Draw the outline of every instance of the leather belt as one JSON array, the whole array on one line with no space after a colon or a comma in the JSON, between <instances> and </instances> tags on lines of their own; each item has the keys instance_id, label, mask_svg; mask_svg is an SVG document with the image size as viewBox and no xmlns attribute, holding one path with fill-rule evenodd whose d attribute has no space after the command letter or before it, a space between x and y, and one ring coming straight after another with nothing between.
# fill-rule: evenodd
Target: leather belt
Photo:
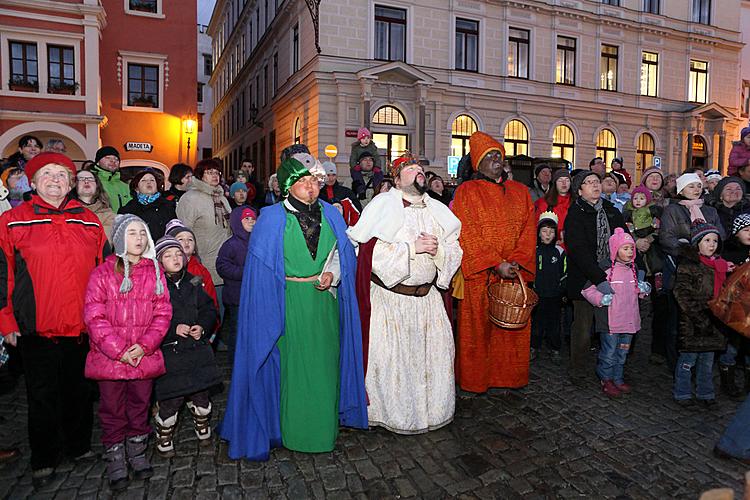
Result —
<instances>
[{"instance_id":1,"label":"leather belt","mask_svg":"<svg viewBox=\"0 0 750 500\"><path fill-rule=\"evenodd\" d=\"M427 295L432 287L435 283L435 279L433 282L414 286L399 284L390 288L386 287L380 278L376 274L372 273L371 276L371 282L385 289L398 294L410 296L423 297Z\"/></svg>"}]
</instances>

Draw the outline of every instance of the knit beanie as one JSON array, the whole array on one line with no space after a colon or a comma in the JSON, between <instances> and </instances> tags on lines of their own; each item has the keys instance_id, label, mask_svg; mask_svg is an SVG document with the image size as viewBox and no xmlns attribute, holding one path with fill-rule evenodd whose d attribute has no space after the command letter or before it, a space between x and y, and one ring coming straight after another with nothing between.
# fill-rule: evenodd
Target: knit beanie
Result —
<instances>
[{"instance_id":1,"label":"knit beanie","mask_svg":"<svg viewBox=\"0 0 750 500\"><path fill-rule=\"evenodd\" d=\"M697 246L702 239L702 238L711 233L716 233L719 237L719 241L721 241L720 233L719 229L715 226L704 221L705 220L698 219L691 225L690 242L691 246Z\"/></svg>"},{"instance_id":2,"label":"knit beanie","mask_svg":"<svg viewBox=\"0 0 750 500\"><path fill-rule=\"evenodd\" d=\"M179 234L185 231L190 232L195 239L195 233L180 220L178 219L172 219L166 224L165 229L165 234L170 236L175 237Z\"/></svg>"},{"instance_id":3,"label":"knit beanie","mask_svg":"<svg viewBox=\"0 0 750 500\"><path fill-rule=\"evenodd\" d=\"M357 140L361 140L366 137L371 137L371 133L370 132L367 128L363 127L362 127L358 129L357 136Z\"/></svg>"},{"instance_id":4,"label":"knit beanie","mask_svg":"<svg viewBox=\"0 0 750 500\"><path fill-rule=\"evenodd\" d=\"M552 173L552 169L551 166L545 163L544 163L537 165L534 169L534 178L536 178L543 169L547 169L551 171Z\"/></svg>"},{"instance_id":5,"label":"knit beanie","mask_svg":"<svg viewBox=\"0 0 750 500\"><path fill-rule=\"evenodd\" d=\"M613 170L606 175L608 175L616 180L618 185L627 184L627 179L621 172Z\"/></svg>"},{"instance_id":6,"label":"knit beanie","mask_svg":"<svg viewBox=\"0 0 750 500\"><path fill-rule=\"evenodd\" d=\"M322 163L322 166L327 174L337 175L337 169L336 164L330 161L326 161Z\"/></svg>"},{"instance_id":7,"label":"knit beanie","mask_svg":"<svg viewBox=\"0 0 750 500\"><path fill-rule=\"evenodd\" d=\"M688 185L692 183L699 183L702 187L702 182L700 178L697 174L693 173L686 173L676 178L676 186L677 194L680 194L683 189Z\"/></svg>"},{"instance_id":8,"label":"knit beanie","mask_svg":"<svg viewBox=\"0 0 750 500\"><path fill-rule=\"evenodd\" d=\"M178 248L183 257L183 266L187 266L187 258L181 245L179 241L175 238L171 236L166 235L156 241L155 247L155 251L157 260L161 263L161 258L165 251L170 248Z\"/></svg>"},{"instance_id":9,"label":"knit beanie","mask_svg":"<svg viewBox=\"0 0 750 500\"><path fill-rule=\"evenodd\" d=\"M714 190L714 199L720 202L722 192L726 187L729 183L735 183L739 185L742 191L743 197L745 196L745 186L743 181L739 177L733 176L728 176L721 179L716 186Z\"/></svg>"},{"instance_id":10,"label":"knit beanie","mask_svg":"<svg viewBox=\"0 0 750 500\"><path fill-rule=\"evenodd\" d=\"M650 190L644 186L642 185L638 186L632 190L631 197L631 201L635 196L635 195L639 193L645 195L647 204L651 203L652 199L652 195Z\"/></svg>"},{"instance_id":11,"label":"knit beanie","mask_svg":"<svg viewBox=\"0 0 750 500\"><path fill-rule=\"evenodd\" d=\"M617 226L612 234L609 239L609 245L610 255L613 263L615 261L618 252L620 248L626 244L630 244L635 245L634 239L629 233L625 232L623 228ZM635 258L635 252L634 255Z\"/></svg>"},{"instance_id":12,"label":"knit beanie","mask_svg":"<svg viewBox=\"0 0 750 500\"><path fill-rule=\"evenodd\" d=\"M120 160L120 155L119 151L115 148L111 146L103 146L96 152L95 157L95 163L99 163L100 160L106 156L110 156L111 155L116 157Z\"/></svg>"},{"instance_id":13,"label":"knit beanie","mask_svg":"<svg viewBox=\"0 0 750 500\"><path fill-rule=\"evenodd\" d=\"M705 177L707 181L713 180L717 180L718 181L722 179L722 176L720 172L716 170L710 170L706 172L705 173Z\"/></svg>"},{"instance_id":14,"label":"knit beanie","mask_svg":"<svg viewBox=\"0 0 750 500\"><path fill-rule=\"evenodd\" d=\"M569 178L570 179L571 178L571 174L566 167L555 170L552 176L552 184L554 185L558 179L565 177Z\"/></svg>"},{"instance_id":15,"label":"knit beanie","mask_svg":"<svg viewBox=\"0 0 750 500\"><path fill-rule=\"evenodd\" d=\"M733 220L732 229L732 234L735 235L740 231L745 228L750 226L750 214L745 213L739 215Z\"/></svg>"},{"instance_id":16,"label":"knit beanie","mask_svg":"<svg viewBox=\"0 0 750 500\"><path fill-rule=\"evenodd\" d=\"M659 175L662 181L662 186L659 188L663 187L664 181L664 175L660 168L656 167L651 167L646 169L643 174L641 178L641 185L645 186L645 182L648 176L655 174Z\"/></svg>"},{"instance_id":17,"label":"knit beanie","mask_svg":"<svg viewBox=\"0 0 750 500\"><path fill-rule=\"evenodd\" d=\"M240 190L248 191L248 188L246 184L238 181L231 184L229 191L231 197L234 197L235 193Z\"/></svg>"},{"instance_id":18,"label":"knit beanie","mask_svg":"<svg viewBox=\"0 0 750 500\"><path fill-rule=\"evenodd\" d=\"M750 127L746 127L741 130L740 139L741 140L743 140L749 133L750 135Z\"/></svg>"},{"instance_id":19,"label":"knit beanie","mask_svg":"<svg viewBox=\"0 0 750 500\"><path fill-rule=\"evenodd\" d=\"M571 193L576 197L578 196L578 192L585 181L589 176L594 176L600 179L599 175L595 172L587 170L584 170L573 177L571 185Z\"/></svg>"},{"instance_id":20,"label":"knit beanie","mask_svg":"<svg viewBox=\"0 0 750 500\"><path fill-rule=\"evenodd\" d=\"M163 286L161 282L159 265L156 259L155 246L147 225L140 217L130 214L117 214L112 227L111 239L114 249L114 254L123 259L124 267L124 277L119 290L122 293L128 293L132 288L132 281L130 278L130 264L127 254L126 234L129 226L134 223L139 223L145 228L147 237L147 247L142 254L141 258L149 259L153 261L155 267L156 277L156 286L155 290L157 295L163 294Z\"/></svg>"}]
</instances>

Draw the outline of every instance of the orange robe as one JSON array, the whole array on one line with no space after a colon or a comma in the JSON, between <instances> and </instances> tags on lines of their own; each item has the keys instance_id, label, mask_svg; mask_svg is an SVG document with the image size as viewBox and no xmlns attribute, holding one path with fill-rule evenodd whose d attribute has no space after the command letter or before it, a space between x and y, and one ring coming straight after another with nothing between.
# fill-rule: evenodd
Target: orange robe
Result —
<instances>
[{"instance_id":1,"label":"orange robe","mask_svg":"<svg viewBox=\"0 0 750 500\"><path fill-rule=\"evenodd\" d=\"M459 242L464 252L461 268L465 280L464 297L459 303L458 341L456 375L462 389L472 392L486 392L489 387L517 388L528 385L530 336L530 323L518 330L507 330L494 325L489 319L488 310L487 279L491 270L504 261L514 261L530 271L521 273L525 281L534 281L536 246L536 220L535 208L526 186L514 181L506 181L504 187L485 180L474 180L462 183L456 192L452 208L462 224Z\"/></svg>"}]
</instances>

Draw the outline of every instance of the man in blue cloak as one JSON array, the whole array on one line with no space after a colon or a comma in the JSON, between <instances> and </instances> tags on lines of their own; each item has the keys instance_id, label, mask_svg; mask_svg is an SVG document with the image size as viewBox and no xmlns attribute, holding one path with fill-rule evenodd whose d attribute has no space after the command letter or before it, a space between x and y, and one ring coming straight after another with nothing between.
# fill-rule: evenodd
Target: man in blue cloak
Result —
<instances>
[{"instance_id":1,"label":"man in blue cloak","mask_svg":"<svg viewBox=\"0 0 750 500\"><path fill-rule=\"evenodd\" d=\"M281 162L277 177L285 201L263 209L251 236L242 282L235 361L226 412L220 428L220 436L229 442L229 456L234 459L267 460L271 448L281 446L300 452L327 452L333 450L340 425L366 429L368 425L363 366L361 331L355 288L356 260L354 249L346 234L347 226L336 208L318 199L324 171L318 162L308 153L297 153Z\"/></svg>"}]
</instances>

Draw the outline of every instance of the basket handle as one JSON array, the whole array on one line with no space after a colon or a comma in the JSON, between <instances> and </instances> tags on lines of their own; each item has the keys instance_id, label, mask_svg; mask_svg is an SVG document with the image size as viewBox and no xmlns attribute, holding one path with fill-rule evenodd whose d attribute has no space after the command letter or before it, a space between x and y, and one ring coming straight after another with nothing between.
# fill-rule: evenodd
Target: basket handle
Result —
<instances>
[{"instance_id":1,"label":"basket handle","mask_svg":"<svg viewBox=\"0 0 750 500\"><path fill-rule=\"evenodd\" d=\"M493 267L490 271L487 276L487 286L489 286L492 274L497 274L499 277L499 274L496 269L496 267ZM528 269L521 265L517 263L516 263L518 266L520 271L521 270L525 271L529 274L533 274ZM521 279L520 274L516 272L516 277L522 282L525 280ZM502 276L500 280L503 280Z\"/></svg>"}]
</instances>

